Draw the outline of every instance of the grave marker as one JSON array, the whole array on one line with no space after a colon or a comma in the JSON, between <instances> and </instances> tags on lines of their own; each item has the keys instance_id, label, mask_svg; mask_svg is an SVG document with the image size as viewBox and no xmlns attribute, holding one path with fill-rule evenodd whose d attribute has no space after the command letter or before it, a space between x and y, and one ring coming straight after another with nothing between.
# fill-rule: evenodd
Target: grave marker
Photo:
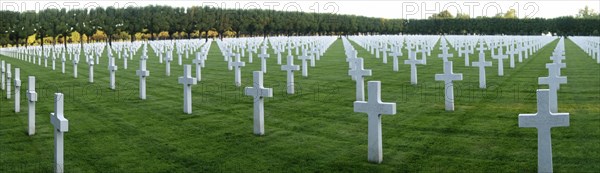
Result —
<instances>
[{"instance_id":1,"label":"grave marker","mask_svg":"<svg viewBox=\"0 0 600 173\"><path fill-rule=\"evenodd\" d=\"M381 85L380 81L368 81L368 101L354 101L354 112L368 113L368 161L376 163L380 163L383 161L382 150L382 142L381 119L381 115L385 114L390 115L396 114L396 103L387 103L381 101Z\"/></svg>"},{"instance_id":2,"label":"grave marker","mask_svg":"<svg viewBox=\"0 0 600 173\"><path fill-rule=\"evenodd\" d=\"M253 87L245 87L245 95L252 96L254 97L253 105L254 113L254 134L259 135L264 135L264 97L273 97L273 92L272 88L263 88L263 75L262 71L254 71L253 76L254 82Z\"/></svg>"},{"instance_id":3,"label":"grave marker","mask_svg":"<svg viewBox=\"0 0 600 173\"><path fill-rule=\"evenodd\" d=\"M533 127L537 128L538 136L538 172L553 172L552 159L551 129L553 127L562 127L569 126L569 113L552 113L549 108L549 89L537 89L537 113L533 114L519 114L518 119L519 127Z\"/></svg>"}]
</instances>

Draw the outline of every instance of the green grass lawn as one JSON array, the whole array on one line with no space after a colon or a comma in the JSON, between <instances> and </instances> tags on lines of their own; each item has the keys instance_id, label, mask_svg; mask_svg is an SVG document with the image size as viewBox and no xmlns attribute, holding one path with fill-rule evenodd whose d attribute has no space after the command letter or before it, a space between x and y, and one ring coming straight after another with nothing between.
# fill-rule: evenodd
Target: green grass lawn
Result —
<instances>
[{"instance_id":1,"label":"green grass lawn","mask_svg":"<svg viewBox=\"0 0 600 173\"><path fill-rule=\"evenodd\" d=\"M148 69L152 72L147 81L147 101L138 99L138 76L134 75L139 65L140 51L125 71L122 66L123 60L117 58L117 90L110 90L106 54L94 69L95 83L88 83L88 65L82 60L78 66L79 78L74 79L72 65L68 60L65 74L61 74L59 63L56 71L40 66L3 56L0 58L21 69L21 113L14 113L14 100L7 100L3 91L0 100L0 172L53 172L53 129L48 117L53 110L53 92L65 93L65 116L71 125L65 136L65 168L67 172L400 172L535 172L537 168L537 133L535 128L518 128L518 113L536 113L535 89L548 87L537 85L537 78L548 74L545 64L551 62L549 58L558 41L554 41L510 70L505 60L505 77L497 77L497 61L492 60L487 52L487 59L495 66L486 68L488 89L478 89L478 67L464 67L464 58L450 58L454 63L454 72L463 74L464 80L455 82L455 112L444 112L443 82L434 80L434 74L442 72L442 60L436 56L440 52L437 45L425 65L418 65L418 85L410 85L410 68L402 63L407 54L401 58L400 72L392 71L392 58L387 65L355 44L360 56L365 58L365 68L373 69L373 75L365 79L382 81L382 101L397 103L397 114L392 116L384 115L382 119L384 162L378 165L367 162L367 115L353 112L353 102L355 98L355 83L348 74L348 69L341 40L337 40L309 72L309 78L302 77L300 71L295 73L296 83L296 95L286 95L286 71L281 71L274 53L268 60L268 72L264 78L265 87L274 88L274 97L265 100L265 136L255 136L252 132L252 98L243 94L243 87L234 87L234 72L229 70L216 44L212 44L206 67L202 71L202 81L193 88L193 115L183 114L182 85L177 83L177 77L182 75L182 66L177 65L177 55L171 66L171 76L166 77L164 64L160 64L153 51L149 49ZM600 73L600 65L569 40L565 40L567 68L562 70L563 76L568 76L568 84L562 85L559 91L559 111L570 113L570 127L553 128L552 132L554 171L559 172L600 172ZM36 76L38 94L36 132L34 136L27 136L27 104L26 100L27 76ZM252 71L260 70L260 60L255 55L254 64L247 63L242 70L242 86L252 86ZM476 54L471 56L471 62L479 59ZM184 64L191 64L192 59L184 59Z\"/></svg>"}]
</instances>

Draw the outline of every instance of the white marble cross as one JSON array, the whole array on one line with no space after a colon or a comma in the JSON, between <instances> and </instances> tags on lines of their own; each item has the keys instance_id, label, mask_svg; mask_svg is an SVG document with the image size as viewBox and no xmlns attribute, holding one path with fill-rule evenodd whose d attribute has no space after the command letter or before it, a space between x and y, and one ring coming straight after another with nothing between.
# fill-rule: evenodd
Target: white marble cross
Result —
<instances>
[{"instance_id":1,"label":"white marble cross","mask_svg":"<svg viewBox=\"0 0 600 173\"><path fill-rule=\"evenodd\" d=\"M364 69L363 60L363 58L358 58L357 57L355 66L353 69L349 70L349 75L353 77L355 79L356 83L356 101L364 101L364 76L371 76L372 74L371 70L368 70Z\"/></svg>"},{"instance_id":2,"label":"white marble cross","mask_svg":"<svg viewBox=\"0 0 600 173\"><path fill-rule=\"evenodd\" d=\"M449 46L448 48L445 44L441 44L443 45L439 48L443 51L442 52L441 54L438 54L438 57L443 59L444 62L447 62L448 60L448 58L452 58L454 54L448 53ZM442 43L444 43L443 41Z\"/></svg>"},{"instance_id":3,"label":"white marble cross","mask_svg":"<svg viewBox=\"0 0 600 173\"><path fill-rule=\"evenodd\" d=\"M55 149L54 147L55 160L55 164L54 168L56 173L60 173L64 172L64 133L68 131L69 122L64 116L64 97L62 93L55 93L55 97L54 112L50 114L50 120L54 128L54 141Z\"/></svg>"},{"instance_id":4,"label":"white marble cross","mask_svg":"<svg viewBox=\"0 0 600 173\"><path fill-rule=\"evenodd\" d=\"M1 87L2 90L5 90L5 75L6 71L5 66L5 62L3 59L1 62Z\"/></svg>"},{"instance_id":5,"label":"white marble cross","mask_svg":"<svg viewBox=\"0 0 600 173\"><path fill-rule=\"evenodd\" d=\"M164 59L166 67L164 68L166 68L165 71L166 76L170 76L170 63L172 60L171 53L167 53L165 56L165 59Z\"/></svg>"},{"instance_id":6,"label":"white marble cross","mask_svg":"<svg viewBox=\"0 0 600 173\"><path fill-rule=\"evenodd\" d=\"M479 69L479 86L481 89L485 89L486 87L486 76L485 67L493 66L491 61L485 61L485 54L483 51L485 50L482 43L480 43L480 48L477 49L480 51L479 56L479 61L473 62L472 61L472 66L477 66Z\"/></svg>"},{"instance_id":7,"label":"white marble cross","mask_svg":"<svg viewBox=\"0 0 600 173\"><path fill-rule=\"evenodd\" d=\"M195 64L196 68L196 77L197 81L201 81L201 72L202 66L204 63L204 59L203 61L202 56L203 52L197 52L196 54L196 58L192 60L193 64Z\"/></svg>"},{"instance_id":8,"label":"white marble cross","mask_svg":"<svg viewBox=\"0 0 600 173\"><path fill-rule=\"evenodd\" d=\"M514 47L514 45L510 44L509 43L507 52L509 56L509 67L511 68L515 68L515 59L514 55L517 53Z\"/></svg>"},{"instance_id":9,"label":"white marble cross","mask_svg":"<svg viewBox=\"0 0 600 173\"><path fill-rule=\"evenodd\" d=\"M417 70L416 65L418 64L422 64L422 61L416 59L416 52L412 51L409 50L409 60L405 60L404 63L406 64L410 64L411 68L411 84L416 85L417 83Z\"/></svg>"},{"instance_id":10,"label":"white marble cross","mask_svg":"<svg viewBox=\"0 0 600 173\"><path fill-rule=\"evenodd\" d=\"M183 84L183 101L184 99L183 105L183 109L184 113L191 114L192 114L192 85L196 85L198 81L194 78L190 76L192 75L191 65L184 65L184 71L183 76L179 77L178 80L179 84Z\"/></svg>"},{"instance_id":11,"label":"white marble cross","mask_svg":"<svg viewBox=\"0 0 600 173\"><path fill-rule=\"evenodd\" d=\"M146 69L146 63L147 57L146 52L143 52L143 53L140 59L140 65L139 70L136 71L136 75L140 76L139 77L139 95L140 99L145 100L146 98L146 77L148 77L150 73L151 72ZM123 58L126 59L128 58Z\"/></svg>"},{"instance_id":12,"label":"white marble cross","mask_svg":"<svg viewBox=\"0 0 600 173\"><path fill-rule=\"evenodd\" d=\"M456 80L462 80L462 74L457 74L453 73L452 69L452 61L446 61L448 62L444 62L444 70L443 68L444 73L442 74L436 74L435 76L435 80L438 81L444 81L445 85L444 89L445 93L445 110L448 111L454 111L454 102L453 81Z\"/></svg>"},{"instance_id":13,"label":"white marble cross","mask_svg":"<svg viewBox=\"0 0 600 173\"><path fill-rule=\"evenodd\" d=\"M14 80L15 94L14 98L15 110L16 113L20 112L20 89L21 85L20 72L20 68L15 68L15 78Z\"/></svg>"},{"instance_id":14,"label":"white marble cross","mask_svg":"<svg viewBox=\"0 0 600 173\"><path fill-rule=\"evenodd\" d=\"M234 78L235 86L240 87L241 85L241 68L245 66L245 62L242 62L240 59L240 54L236 54L236 61L234 62L230 62L229 65L230 67L231 65L234 69Z\"/></svg>"},{"instance_id":15,"label":"white marble cross","mask_svg":"<svg viewBox=\"0 0 600 173\"><path fill-rule=\"evenodd\" d=\"M78 73L77 71L78 65L77 67L79 60L80 54L76 54L74 58L72 59L73 67L73 77L76 78L78 77Z\"/></svg>"},{"instance_id":16,"label":"white marble cross","mask_svg":"<svg viewBox=\"0 0 600 173\"><path fill-rule=\"evenodd\" d=\"M246 52L247 50L248 54L248 61L249 63L253 63L253 59L252 46L247 46Z\"/></svg>"},{"instance_id":17,"label":"white marble cross","mask_svg":"<svg viewBox=\"0 0 600 173\"><path fill-rule=\"evenodd\" d=\"M62 65L61 66L62 70L61 68L63 75L65 72L65 60L66 62L65 52L62 53L61 61Z\"/></svg>"},{"instance_id":18,"label":"white marble cross","mask_svg":"<svg viewBox=\"0 0 600 173\"><path fill-rule=\"evenodd\" d=\"M387 48L387 43L383 43L381 49L381 50L383 53L383 55L382 60L384 64L387 64L387 51L389 51L388 46Z\"/></svg>"},{"instance_id":19,"label":"white marble cross","mask_svg":"<svg viewBox=\"0 0 600 173\"><path fill-rule=\"evenodd\" d=\"M382 150L382 142L381 119L381 115L385 114L390 115L396 114L396 103L387 103L381 101L381 85L380 81L368 81L368 101L354 101L354 112L368 113L368 161L376 163L380 163L383 161Z\"/></svg>"},{"instance_id":20,"label":"white marble cross","mask_svg":"<svg viewBox=\"0 0 600 173\"><path fill-rule=\"evenodd\" d=\"M427 47L424 45L422 45L421 49L420 49L422 57L421 59L422 63L422 64L426 65L427 63Z\"/></svg>"},{"instance_id":21,"label":"white marble cross","mask_svg":"<svg viewBox=\"0 0 600 173\"><path fill-rule=\"evenodd\" d=\"M558 112L558 103L557 92L560 88L560 84L566 84L567 82L567 78L565 77L559 76L558 72L560 68L560 64L552 63L547 64L549 75L546 77L539 77L538 80L538 84L543 85L541 84L545 84L549 86L549 103L550 111L553 112Z\"/></svg>"},{"instance_id":22,"label":"white marble cross","mask_svg":"<svg viewBox=\"0 0 600 173\"><path fill-rule=\"evenodd\" d=\"M115 80L116 80L115 74L118 68L115 64L115 58L113 57L109 57L109 59L110 63L108 68L110 75L110 89L114 90L116 86L115 84Z\"/></svg>"},{"instance_id":23,"label":"white marble cross","mask_svg":"<svg viewBox=\"0 0 600 173\"><path fill-rule=\"evenodd\" d=\"M129 57L128 53L126 52L129 52L125 50L123 53L123 58L124 56L123 61L124 61L123 64L123 68L125 71L128 67L127 60Z\"/></svg>"},{"instance_id":24,"label":"white marble cross","mask_svg":"<svg viewBox=\"0 0 600 173\"><path fill-rule=\"evenodd\" d=\"M273 97L273 92L272 88L263 88L263 75L262 71L254 71L253 74L254 84L253 82L253 87L245 87L245 95L252 96L254 97L253 105L254 107L254 134L259 135L264 135L264 97Z\"/></svg>"},{"instance_id":25,"label":"white marble cross","mask_svg":"<svg viewBox=\"0 0 600 173\"><path fill-rule=\"evenodd\" d=\"M35 134L35 102L37 102L37 94L35 91L35 76L28 76L29 80L28 85L29 85L29 89L27 89L27 99L29 103L29 112L28 110L29 117L28 115L29 121L29 131L28 129L29 136Z\"/></svg>"},{"instance_id":26,"label":"white marble cross","mask_svg":"<svg viewBox=\"0 0 600 173\"><path fill-rule=\"evenodd\" d=\"M269 58L270 55L267 52L267 48L266 46L262 46L261 49L261 54L258 55L258 56L261 60L261 70L263 73L267 73L267 67L266 63L267 63L266 59Z\"/></svg>"},{"instance_id":27,"label":"white marble cross","mask_svg":"<svg viewBox=\"0 0 600 173\"><path fill-rule=\"evenodd\" d=\"M298 59L300 59L302 63L302 76L304 77L308 77L308 69L307 60L311 60L312 56L307 55L307 51L305 50L303 50L301 56L298 56Z\"/></svg>"},{"instance_id":28,"label":"white marble cross","mask_svg":"<svg viewBox=\"0 0 600 173\"><path fill-rule=\"evenodd\" d=\"M503 55L502 50L502 46L500 46L498 50L498 54L494 55L492 55L492 58L498 60L498 76L504 76L504 73L503 68L504 70L503 64L503 60L508 58L508 56L507 55Z\"/></svg>"},{"instance_id":29,"label":"white marble cross","mask_svg":"<svg viewBox=\"0 0 600 173\"><path fill-rule=\"evenodd\" d=\"M11 99L11 85L12 81L11 64L7 63L6 66L6 94L7 92L6 97L7 99Z\"/></svg>"},{"instance_id":30,"label":"white marble cross","mask_svg":"<svg viewBox=\"0 0 600 173\"><path fill-rule=\"evenodd\" d=\"M569 113L554 113L550 111L549 106L549 89L537 89L537 113L533 114L519 114L518 119L519 127L533 127L537 128L538 136L538 172L553 172L552 161L551 127L560 127L569 126Z\"/></svg>"},{"instance_id":31,"label":"white marble cross","mask_svg":"<svg viewBox=\"0 0 600 173\"><path fill-rule=\"evenodd\" d=\"M93 54L90 58L88 62L89 68L89 83L93 83L94 81L94 76L93 74L94 70L93 66L94 68L94 59Z\"/></svg>"},{"instance_id":32,"label":"white marble cross","mask_svg":"<svg viewBox=\"0 0 600 173\"><path fill-rule=\"evenodd\" d=\"M293 56L290 51L287 52L290 52L288 56L287 57L287 65L282 65L281 68L282 71L287 71L287 93L290 94L294 94L294 71L298 71L300 69L298 65L294 65L293 59L294 60Z\"/></svg>"},{"instance_id":33,"label":"white marble cross","mask_svg":"<svg viewBox=\"0 0 600 173\"><path fill-rule=\"evenodd\" d=\"M391 54L390 54L393 58L393 71L399 71L398 61L398 57L403 55L402 54L400 50L399 52L398 49L394 47L393 49L392 47Z\"/></svg>"}]
</instances>

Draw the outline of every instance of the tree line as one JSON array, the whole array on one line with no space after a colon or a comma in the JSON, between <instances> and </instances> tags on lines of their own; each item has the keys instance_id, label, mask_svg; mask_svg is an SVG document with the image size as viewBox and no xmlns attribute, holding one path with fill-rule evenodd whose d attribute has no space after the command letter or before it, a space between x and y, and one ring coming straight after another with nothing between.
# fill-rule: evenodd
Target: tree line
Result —
<instances>
[{"instance_id":1,"label":"tree line","mask_svg":"<svg viewBox=\"0 0 600 173\"><path fill-rule=\"evenodd\" d=\"M536 18L524 19L495 17L491 18L485 17L469 18L459 14L456 18L442 12L432 18L420 20L402 19L388 19L349 15L320 13L292 12L253 9L249 10L202 7L179 8L166 6L147 6L141 7L115 8L111 7L103 8L65 10L67 9L48 9L37 12L29 11L22 12L6 11L0 11L0 45L29 45L27 38L35 35L36 39L43 45L47 37L52 44L61 43L66 44L72 33L76 32L88 37L87 42L94 41L89 37L100 31L107 36L104 41L111 43L115 37L122 39L124 34L129 36L129 40L134 41L136 33L149 35L150 39L165 39L165 37L159 37L159 33L165 33L168 39L173 39L175 35L185 38L199 38L208 39L211 31L219 37L228 36L238 37L243 36L264 36L283 35L287 36L304 35L340 35L373 34L486 34L537 35L545 33L552 33L558 35L599 35L600 18L594 17L563 17L551 19Z\"/></svg>"}]
</instances>

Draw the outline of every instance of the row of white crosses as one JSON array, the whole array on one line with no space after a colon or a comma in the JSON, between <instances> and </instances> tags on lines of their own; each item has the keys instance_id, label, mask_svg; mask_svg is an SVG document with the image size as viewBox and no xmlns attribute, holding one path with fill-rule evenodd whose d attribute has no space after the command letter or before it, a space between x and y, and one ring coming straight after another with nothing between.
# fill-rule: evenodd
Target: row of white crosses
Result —
<instances>
[{"instance_id":1,"label":"row of white crosses","mask_svg":"<svg viewBox=\"0 0 600 173\"><path fill-rule=\"evenodd\" d=\"M569 113L558 113L558 99L556 94L560 84L564 84L567 82L565 77L560 76L560 68L566 67L566 65L560 61L564 59L564 39L561 38L551 57L553 63L546 64L546 69L548 67L549 77L539 77L539 84L545 84L549 85L549 89L537 89L537 112L534 114L519 114L518 119L519 123L519 127L533 127L537 128L538 156L538 172L553 172L552 157L551 128L569 126Z\"/></svg>"},{"instance_id":2,"label":"row of white crosses","mask_svg":"<svg viewBox=\"0 0 600 173\"><path fill-rule=\"evenodd\" d=\"M571 40L577 45L587 54L593 59L595 59L598 64L600 64L600 37L596 36L589 36L585 37L581 36L573 36L575 37L570 37L570 41Z\"/></svg>"},{"instance_id":3,"label":"row of white crosses","mask_svg":"<svg viewBox=\"0 0 600 173\"><path fill-rule=\"evenodd\" d=\"M54 127L54 140L55 146L54 150L55 156L55 172L61 173L64 172L64 132L68 132L68 120L64 118L63 109L63 97L61 93L57 93L55 97L55 112L50 114L50 120ZM37 94L35 90L35 76L28 76L28 89L26 93L28 102L28 135L35 135L35 102L37 102ZM14 99L15 103L14 108L15 113L20 112L20 92L21 88L20 72L20 68L14 68L15 72L14 87L15 95ZM10 99L11 93L10 94L11 81L10 64L6 64L7 76L6 88L7 90L7 99ZM1 62L4 64L4 61Z\"/></svg>"},{"instance_id":4,"label":"row of white crosses","mask_svg":"<svg viewBox=\"0 0 600 173\"><path fill-rule=\"evenodd\" d=\"M349 74L356 82L356 100L354 103L354 112L367 113L368 115L368 153L367 158L369 162L380 163L383 161L383 154L381 120L381 115L387 114L388 115L392 115L396 114L396 103L386 103L381 101L381 85L380 81L368 81L368 102L364 97L364 76L371 76L371 70L364 69L363 64L363 58L356 57L356 51L345 37L343 40L344 48L347 53L347 59L350 64Z\"/></svg>"}]
</instances>

